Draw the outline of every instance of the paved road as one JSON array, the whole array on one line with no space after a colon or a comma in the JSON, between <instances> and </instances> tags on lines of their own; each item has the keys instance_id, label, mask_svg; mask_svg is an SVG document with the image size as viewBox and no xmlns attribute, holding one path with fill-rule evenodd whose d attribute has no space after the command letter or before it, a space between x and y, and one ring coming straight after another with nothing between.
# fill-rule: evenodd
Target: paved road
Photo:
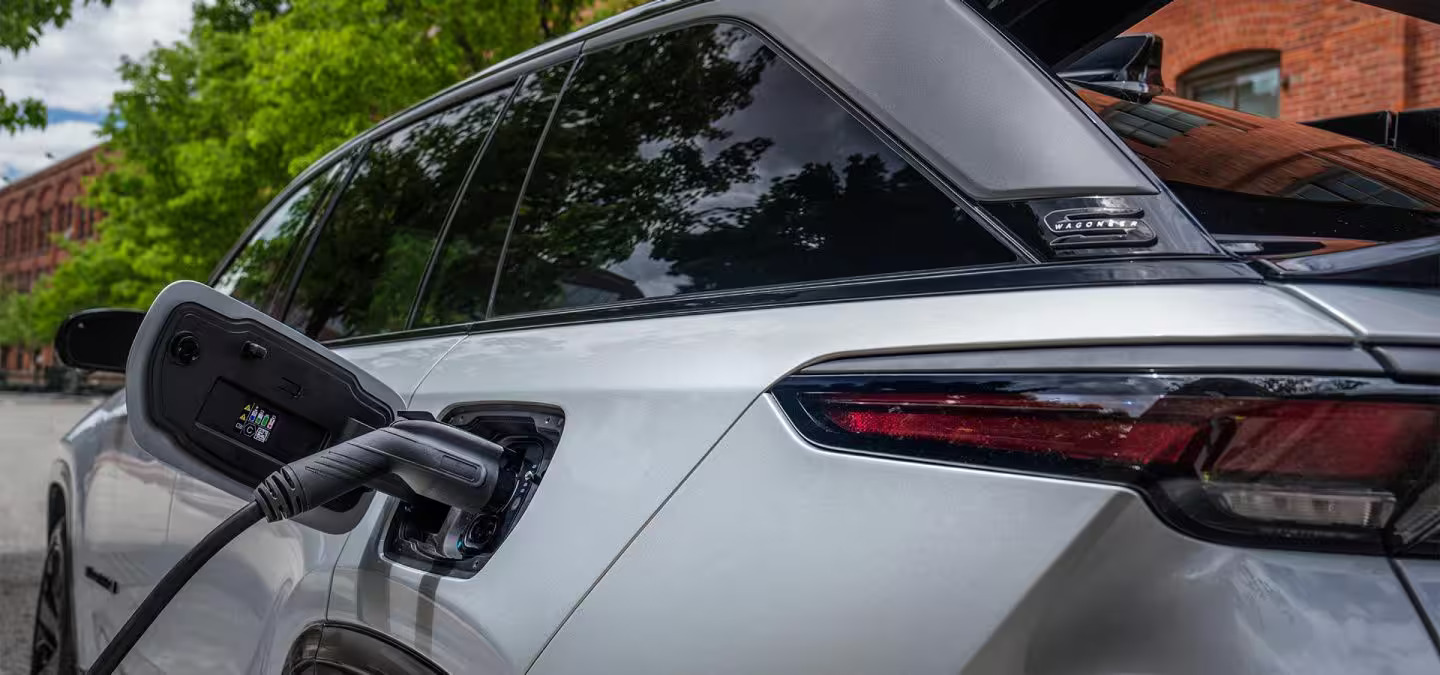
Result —
<instances>
[{"instance_id":1,"label":"paved road","mask_svg":"<svg viewBox=\"0 0 1440 675\"><path fill-rule=\"evenodd\" d=\"M99 399L67 398L39 394L27 395L0 392L0 675L28 673L28 649L36 591L46 538L44 519L47 480L58 439Z\"/></svg>"}]
</instances>

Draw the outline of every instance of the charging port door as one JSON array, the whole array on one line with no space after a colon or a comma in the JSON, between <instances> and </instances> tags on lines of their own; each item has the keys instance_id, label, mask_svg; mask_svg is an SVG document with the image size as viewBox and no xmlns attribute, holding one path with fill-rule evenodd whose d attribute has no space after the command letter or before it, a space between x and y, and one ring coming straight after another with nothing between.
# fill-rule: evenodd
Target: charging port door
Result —
<instances>
[{"instance_id":1,"label":"charging port door","mask_svg":"<svg viewBox=\"0 0 1440 675\"><path fill-rule=\"evenodd\" d=\"M161 461L244 500L261 480L283 465L370 430L391 424L403 401L396 392L325 347L255 309L197 282L176 282L160 293L140 324L126 364L126 393L131 430L140 446ZM356 491L297 519L303 523L332 534L348 531L357 523L368 501L368 491Z\"/></svg>"}]
</instances>

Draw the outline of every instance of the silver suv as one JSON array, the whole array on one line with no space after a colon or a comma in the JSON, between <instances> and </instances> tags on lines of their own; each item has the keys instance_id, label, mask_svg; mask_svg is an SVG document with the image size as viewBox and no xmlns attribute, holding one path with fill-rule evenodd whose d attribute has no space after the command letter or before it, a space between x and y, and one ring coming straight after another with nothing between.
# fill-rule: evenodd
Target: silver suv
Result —
<instances>
[{"instance_id":1,"label":"silver suv","mask_svg":"<svg viewBox=\"0 0 1440 675\"><path fill-rule=\"evenodd\" d=\"M405 405L510 449L521 486L503 508L487 515L375 497L354 530L334 535L292 521L254 527L200 570L125 661L126 672L663 673L1416 673L1440 670L1434 624L1440 602L1440 161L1395 141L1382 145L1165 95L1156 38L1128 35L1078 59L1147 2L1087 3L1085 18L1037 1L710 0L656 2L517 56L384 122L315 163L264 211L210 283L321 342L401 395ZM36 669L85 666L180 556L242 502L198 473L181 472L136 445L118 395L71 430L52 474L50 555L34 647ZM248 486L310 446L301 432L254 451L190 459ZM286 398L277 392L235 421L252 450L270 442Z\"/></svg>"}]
</instances>

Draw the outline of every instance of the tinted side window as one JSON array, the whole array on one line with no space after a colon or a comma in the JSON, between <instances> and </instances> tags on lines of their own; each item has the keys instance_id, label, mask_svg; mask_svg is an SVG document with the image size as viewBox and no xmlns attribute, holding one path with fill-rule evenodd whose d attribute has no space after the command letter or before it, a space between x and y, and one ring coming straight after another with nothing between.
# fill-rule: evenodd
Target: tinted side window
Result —
<instances>
[{"instance_id":1,"label":"tinted side window","mask_svg":"<svg viewBox=\"0 0 1440 675\"><path fill-rule=\"evenodd\" d=\"M495 92L420 121L374 142L364 155L351 180L339 196L334 214L321 230L310 258L306 262L285 322L320 341L403 329L437 235L476 153L509 91Z\"/></svg>"},{"instance_id":2,"label":"tinted side window","mask_svg":"<svg viewBox=\"0 0 1440 675\"><path fill-rule=\"evenodd\" d=\"M501 249L527 172L558 95L573 63L567 62L532 74L523 81L484 150L445 236L440 255L425 292L415 326L444 325L481 319L485 317Z\"/></svg>"},{"instance_id":3,"label":"tinted side window","mask_svg":"<svg viewBox=\"0 0 1440 675\"><path fill-rule=\"evenodd\" d=\"M317 178L296 190L266 218L216 282L216 289L272 315L278 314L287 287L285 283L299 257L298 253L311 232L336 184L343 179L348 163L341 161Z\"/></svg>"},{"instance_id":4,"label":"tinted side window","mask_svg":"<svg viewBox=\"0 0 1440 675\"><path fill-rule=\"evenodd\" d=\"M701 26L650 37L584 57L564 94L527 187L504 258L494 310L500 314L696 292L904 271L1011 262L1016 257L846 111L755 37L734 26Z\"/></svg>"}]
</instances>

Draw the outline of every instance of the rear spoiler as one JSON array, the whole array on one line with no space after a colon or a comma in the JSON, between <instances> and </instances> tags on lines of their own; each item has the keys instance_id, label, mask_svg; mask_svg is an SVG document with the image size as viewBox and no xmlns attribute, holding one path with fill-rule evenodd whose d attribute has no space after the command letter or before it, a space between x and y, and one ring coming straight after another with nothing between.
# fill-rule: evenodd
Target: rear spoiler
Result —
<instances>
[{"instance_id":1,"label":"rear spoiler","mask_svg":"<svg viewBox=\"0 0 1440 675\"><path fill-rule=\"evenodd\" d=\"M1289 281L1339 281L1386 284L1440 288L1440 235L1332 253L1275 260L1253 260L1250 264L1267 277Z\"/></svg>"}]
</instances>

